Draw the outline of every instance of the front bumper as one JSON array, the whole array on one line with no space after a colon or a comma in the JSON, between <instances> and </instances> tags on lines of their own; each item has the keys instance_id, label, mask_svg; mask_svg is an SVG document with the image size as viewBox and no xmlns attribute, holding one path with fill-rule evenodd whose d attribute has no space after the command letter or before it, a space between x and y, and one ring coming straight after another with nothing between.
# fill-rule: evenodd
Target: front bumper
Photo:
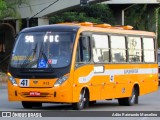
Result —
<instances>
[{"instance_id":1,"label":"front bumper","mask_svg":"<svg viewBox=\"0 0 160 120\"><path fill-rule=\"evenodd\" d=\"M8 97L9 101L27 101L44 102L52 102L67 103L71 103L72 101L72 87L70 85L66 85L67 83L67 82L61 86L59 87L44 88L40 87L42 88L22 88L18 86L13 86L8 80ZM37 95L32 95L29 93L33 92L40 93Z\"/></svg>"}]
</instances>

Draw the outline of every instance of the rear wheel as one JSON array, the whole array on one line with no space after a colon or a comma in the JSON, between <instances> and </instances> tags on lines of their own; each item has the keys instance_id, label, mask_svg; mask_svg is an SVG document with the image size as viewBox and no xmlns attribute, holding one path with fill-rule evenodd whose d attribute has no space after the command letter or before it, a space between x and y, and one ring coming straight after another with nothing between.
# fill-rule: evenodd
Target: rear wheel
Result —
<instances>
[{"instance_id":1,"label":"rear wheel","mask_svg":"<svg viewBox=\"0 0 160 120\"><path fill-rule=\"evenodd\" d=\"M79 101L76 103L71 104L73 105L73 109L78 110L83 110L81 109L85 108L89 106L89 93L85 90L87 89L83 89L81 92L79 97Z\"/></svg>"},{"instance_id":2,"label":"rear wheel","mask_svg":"<svg viewBox=\"0 0 160 120\"><path fill-rule=\"evenodd\" d=\"M130 106L136 104L138 104L138 93L136 88L133 88L131 97L121 98L118 99L119 104L121 105Z\"/></svg>"}]
</instances>

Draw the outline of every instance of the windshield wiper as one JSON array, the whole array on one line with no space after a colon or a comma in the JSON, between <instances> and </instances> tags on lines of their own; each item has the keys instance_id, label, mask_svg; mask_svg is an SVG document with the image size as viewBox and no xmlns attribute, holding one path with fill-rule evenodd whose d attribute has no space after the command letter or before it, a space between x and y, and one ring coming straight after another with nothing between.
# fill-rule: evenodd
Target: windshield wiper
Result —
<instances>
[{"instance_id":1,"label":"windshield wiper","mask_svg":"<svg viewBox=\"0 0 160 120\"><path fill-rule=\"evenodd\" d=\"M34 49L33 48L31 52L29 52L29 53L23 63L22 62L21 68L26 68L26 66L30 65L28 64L32 62L28 62L28 61L30 58L33 52L33 59L34 57L35 56L38 44L38 42L37 42Z\"/></svg>"},{"instance_id":2,"label":"windshield wiper","mask_svg":"<svg viewBox=\"0 0 160 120\"><path fill-rule=\"evenodd\" d=\"M47 63L49 68L51 68L51 71L53 69L52 65L48 62L48 59L46 55L43 51L44 47L44 42L42 42L39 55L38 60L39 62L41 58L42 60L42 56L46 62Z\"/></svg>"}]
</instances>

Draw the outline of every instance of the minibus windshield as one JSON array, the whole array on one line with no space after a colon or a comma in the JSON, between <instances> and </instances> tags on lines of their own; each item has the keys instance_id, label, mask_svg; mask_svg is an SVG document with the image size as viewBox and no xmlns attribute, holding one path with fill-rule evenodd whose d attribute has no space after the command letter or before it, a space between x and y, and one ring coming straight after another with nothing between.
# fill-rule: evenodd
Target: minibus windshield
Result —
<instances>
[{"instance_id":1,"label":"minibus windshield","mask_svg":"<svg viewBox=\"0 0 160 120\"><path fill-rule=\"evenodd\" d=\"M51 68L58 68L65 67L69 65L71 61L71 56L73 47L73 43L75 38L75 33L71 32L31 32L27 33L21 33L17 39L12 55L11 60L11 66L15 68L34 68L38 69Z\"/></svg>"}]
</instances>

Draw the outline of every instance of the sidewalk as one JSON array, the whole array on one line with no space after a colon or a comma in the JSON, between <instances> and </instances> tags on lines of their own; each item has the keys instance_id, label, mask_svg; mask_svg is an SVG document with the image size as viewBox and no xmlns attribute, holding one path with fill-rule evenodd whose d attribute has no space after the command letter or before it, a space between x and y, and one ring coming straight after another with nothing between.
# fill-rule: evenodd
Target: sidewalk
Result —
<instances>
[{"instance_id":1,"label":"sidewalk","mask_svg":"<svg viewBox=\"0 0 160 120\"><path fill-rule=\"evenodd\" d=\"M6 74L1 72L0 73L0 89L4 89L7 88L7 80L8 78Z\"/></svg>"},{"instance_id":2,"label":"sidewalk","mask_svg":"<svg viewBox=\"0 0 160 120\"><path fill-rule=\"evenodd\" d=\"M0 89L6 89L7 87L7 83L1 83L0 81Z\"/></svg>"}]
</instances>

